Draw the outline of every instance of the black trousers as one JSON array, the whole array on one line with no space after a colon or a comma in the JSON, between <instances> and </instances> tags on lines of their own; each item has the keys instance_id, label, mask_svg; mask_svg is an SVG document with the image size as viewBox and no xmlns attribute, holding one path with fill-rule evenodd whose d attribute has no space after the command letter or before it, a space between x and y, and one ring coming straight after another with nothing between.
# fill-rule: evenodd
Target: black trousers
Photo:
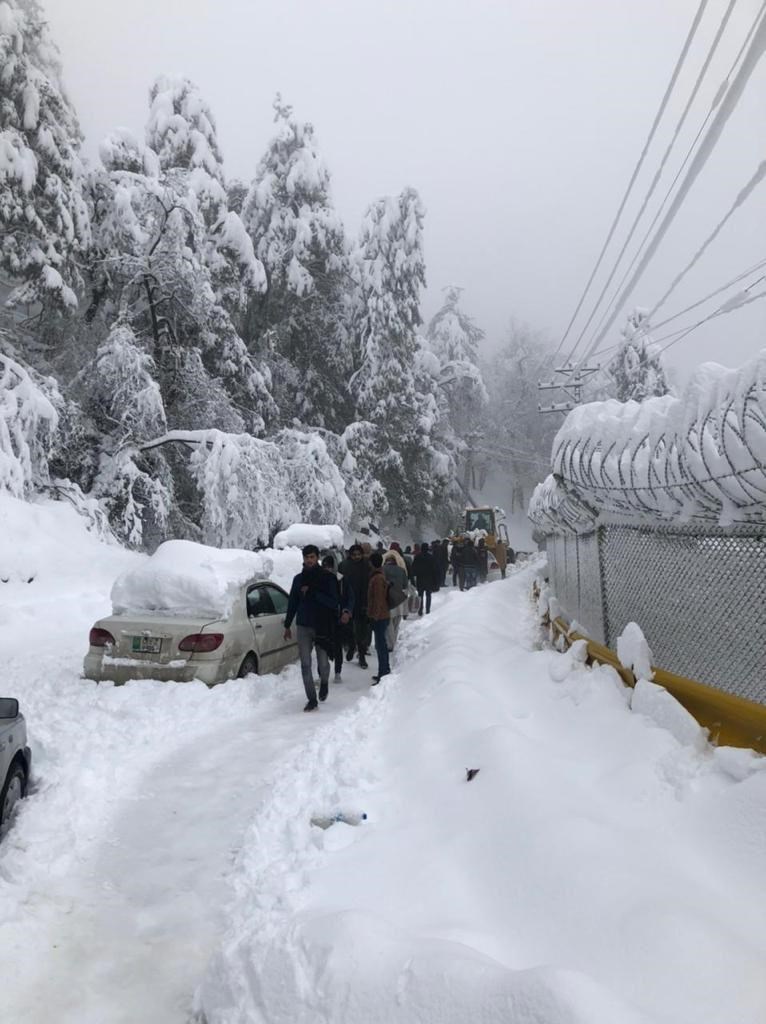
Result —
<instances>
[{"instance_id":1,"label":"black trousers","mask_svg":"<svg viewBox=\"0 0 766 1024\"><path fill-rule=\"evenodd\" d=\"M424 608L424 594L425 596L425 612L430 614L431 606L432 591L423 587L418 586L418 594L420 601L419 614L423 612Z\"/></svg>"},{"instance_id":2,"label":"black trousers","mask_svg":"<svg viewBox=\"0 0 766 1024\"><path fill-rule=\"evenodd\" d=\"M353 625L352 637L350 645L350 652L358 651L360 656L366 657L370 647L372 638L372 632L369 620L365 617L363 618L353 618Z\"/></svg>"}]
</instances>

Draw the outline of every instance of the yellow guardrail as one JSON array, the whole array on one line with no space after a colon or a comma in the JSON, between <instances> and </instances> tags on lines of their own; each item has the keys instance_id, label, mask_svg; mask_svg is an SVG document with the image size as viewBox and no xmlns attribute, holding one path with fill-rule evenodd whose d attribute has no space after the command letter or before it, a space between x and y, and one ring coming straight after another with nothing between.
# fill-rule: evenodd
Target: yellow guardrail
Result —
<instances>
[{"instance_id":1,"label":"yellow guardrail","mask_svg":"<svg viewBox=\"0 0 766 1024\"><path fill-rule=\"evenodd\" d=\"M653 667L653 682L667 690L688 710L699 723L710 731L711 742L721 745L744 747L766 754L766 706L722 691L708 685L676 675L661 668ZM590 661L611 665L627 685L634 686L636 681L633 673L622 665L614 651L582 634L571 630L565 620L561 617L548 621L553 630L563 637L568 645L578 640L586 641Z\"/></svg>"}]
</instances>

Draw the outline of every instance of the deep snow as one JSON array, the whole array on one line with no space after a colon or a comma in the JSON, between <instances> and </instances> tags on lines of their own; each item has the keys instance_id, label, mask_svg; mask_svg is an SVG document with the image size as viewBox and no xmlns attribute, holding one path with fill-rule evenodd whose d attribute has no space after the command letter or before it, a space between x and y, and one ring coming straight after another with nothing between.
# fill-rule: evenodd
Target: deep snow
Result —
<instances>
[{"instance_id":1,"label":"deep snow","mask_svg":"<svg viewBox=\"0 0 766 1024\"><path fill-rule=\"evenodd\" d=\"M766 1016L766 758L705 744L702 732L658 687L643 682L634 702L611 669L587 669L577 656L542 649L528 594L531 568L466 594L438 594L431 617L404 623L392 677L370 690L367 675L351 665L316 715L305 715L298 669L214 688L141 682L119 688L78 678L89 625L109 610L109 589L118 573L142 563L142 557L97 542L67 505L31 505L0 498L0 610L0 643L6 662L2 695L18 695L27 716L35 761L34 789L0 846L0 935L3 1019L53 1024L188 1021L194 1005L210 1024L238 1022L509 1022L516 1024L761 1024ZM361 826L311 827L310 816L341 810L368 812ZM481 769L469 783L466 768Z\"/></svg>"}]
</instances>

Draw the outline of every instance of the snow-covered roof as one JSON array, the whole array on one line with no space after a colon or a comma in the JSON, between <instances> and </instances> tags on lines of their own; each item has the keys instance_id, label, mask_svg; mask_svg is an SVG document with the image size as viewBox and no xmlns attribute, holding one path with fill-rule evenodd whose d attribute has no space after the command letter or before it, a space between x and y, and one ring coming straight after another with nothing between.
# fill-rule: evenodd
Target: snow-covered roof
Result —
<instances>
[{"instance_id":1,"label":"snow-covered roof","mask_svg":"<svg viewBox=\"0 0 766 1024\"><path fill-rule=\"evenodd\" d=\"M142 565L123 574L114 583L111 593L114 614L158 612L169 615L189 615L223 619L229 612L233 601L241 586L254 578L267 578L273 570L273 560L264 554L240 549L219 549L185 540L172 540L164 543Z\"/></svg>"}]
</instances>

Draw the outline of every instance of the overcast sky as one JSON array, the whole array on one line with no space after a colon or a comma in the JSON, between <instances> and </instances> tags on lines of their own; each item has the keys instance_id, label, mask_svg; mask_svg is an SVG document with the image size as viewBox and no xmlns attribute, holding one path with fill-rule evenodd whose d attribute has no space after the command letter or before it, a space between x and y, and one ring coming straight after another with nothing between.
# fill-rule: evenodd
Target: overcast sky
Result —
<instances>
[{"instance_id":1,"label":"overcast sky","mask_svg":"<svg viewBox=\"0 0 766 1024\"><path fill-rule=\"evenodd\" d=\"M447 283L464 286L463 304L494 342L502 337L511 316L559 341L577 302L639 154L699 2L695 0L294 0L43 0L64 62L64 78L86 134L86 153L94 156L100 138L118 124L143 134L150 81L161 72L181 73L195 80L215 113L228 176L250 181L272 131L272 99L279 90L301 118L312 121L333 178L334 199L352 236L369 201L410 184L419 190L427 211L425 234L428 285L423 314L431 316ZM716 150L631 303L652 306L729 207L766 154L766 58L761 61ZM662 312L670 316L766 256L766 188L764 184L730 223ZM766 345L766 299L700 329L670 349L668 357L681 374L705 359L737 365ZM761 5L761 0L740 0L677 151L684 153ZM725 8L727 0L710 0L686 74L639 183L637 202L642 198ZM617 237L622 244L632 218L625 219Z\"/></svg>"}]
</instances>

